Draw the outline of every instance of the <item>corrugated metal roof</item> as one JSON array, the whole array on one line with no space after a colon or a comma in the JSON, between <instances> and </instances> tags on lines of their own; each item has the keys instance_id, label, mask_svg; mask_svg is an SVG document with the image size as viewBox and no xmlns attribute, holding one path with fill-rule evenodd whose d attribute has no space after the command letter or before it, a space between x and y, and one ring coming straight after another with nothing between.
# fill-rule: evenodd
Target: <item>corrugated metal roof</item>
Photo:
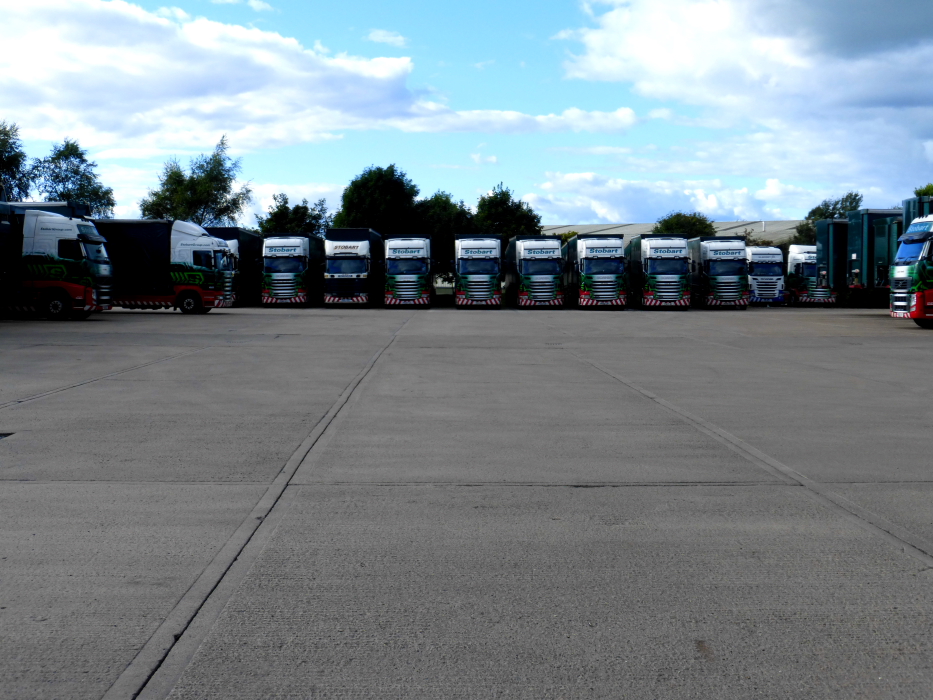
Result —
<instances>
[{"instance_id":1,"label":"corrugated metal roof","mask_svg":"<svg viewBox=\"0 0 933 700\"><path fill-rule=\"evenodd\" d=\"M779 244L795 236L795 227L800 224L803 220L791 220L789 221L750 221L712 222L716 230L716 235L740 235L747 232L758 238L767 239ZM596 233L611 236L624 236L626 240L634 236L650 233L656 223L633 223L629 224L569 225L546 225L542 227L542 233L546 235L559 235L573 231L580 233Z\"/></svg>"}]
</instances>

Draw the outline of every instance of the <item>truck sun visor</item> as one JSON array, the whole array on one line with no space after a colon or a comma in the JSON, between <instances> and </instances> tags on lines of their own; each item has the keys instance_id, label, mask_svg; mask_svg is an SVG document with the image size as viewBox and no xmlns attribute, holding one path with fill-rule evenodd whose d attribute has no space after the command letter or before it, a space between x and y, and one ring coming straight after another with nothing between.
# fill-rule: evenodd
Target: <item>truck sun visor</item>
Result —
<instances>
[{"instance_id":1,"label":"truck sun visor","mask_svg":"<svg viewBox=\"0 0 933 700\"><path fill-rule=\"evenodd\" d=\"M933 238L933 222L919 222L911 224L905 233L899 238L899 242L906 243L910 243L923 242Z\"/></svg>"}]
</instances>

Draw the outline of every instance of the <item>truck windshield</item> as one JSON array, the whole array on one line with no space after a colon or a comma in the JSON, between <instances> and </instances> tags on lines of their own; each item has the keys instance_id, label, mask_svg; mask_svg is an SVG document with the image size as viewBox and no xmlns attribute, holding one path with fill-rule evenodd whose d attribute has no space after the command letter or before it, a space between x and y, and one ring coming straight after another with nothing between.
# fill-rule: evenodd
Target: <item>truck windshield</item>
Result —
<instances>
[{"instance_id":1,"label":"truck windshield","mask_svg":"<svg viewBox=\"0 0 933 700\"><path fill-rule=\"evenodd\" d=\"M81 242L85 253L85 257L89 260L96 263L110 263L104 244L100 243L95 243Z\"/></svg>"},{"instance_id":2,"label":"truck windshield","mask_svg":"<svg viewBox=\"0 0 933 700\"><path fill-rule=\"evenodd\" d=\"M709 263L709 274L712 276L741 276L747 274L747 264L745 260L711 260Z\"/></svg>"},{"instance_id":3,"label":"truck windshield","mask_svg":"<svg viewBox=\"0 0 933 700\"><path fill-rule=\"evenodd\" d=\"M307 266L307 258L303 257L264 257L264 271L267 273L299 273L304 271Z\"/></svg>"},{"instance_id":4,"label":"truck windshield","mask_svg":"<svg viewBox=\"0 0 933 700\"><path fill-rule=\"evenodd\" d=\"M749 275L768 277L778 277L783 275L783 268L781 263L773 262L751 262L749 265Z\"/></svg>"},{"instance_id":5,"label":"truck windshield","mask_svg":"<svg viewBox=\"0 0 933 700\"><path fill-rule=\"evenodd\" d=\"M647 273L654 275L683 275L687 274L687 261L684 259L648 259Z\"/></svg>"},{"instance_id":6,"label":"truck windshield","mask_svg":"<svg viewBox=\"0 0 933 700\"><path fill-rule=\"evenodd\" d=\"M326 262L326 274L365 274L367 271L367 264L366 259L362 258L328 258Z\"/></svg>"},{"instance_id":7,"label":"truck windshield","mask_svg":"<svg viewBox=\"0 0 933 700\"><path fill-rule=\"evenodd\" d=\"M590 275L604 274L607 275L617 275L623 273L623 264L621 260L615 259L585 259L583 273Z\"/></svg>"},{"instance_id":8,"label":"truck windshield","mask_svg":"<svg viewBox=\"0 0 933 700\"><path fill-rule=\"evenodd\" d=\"M521 266L521 272L525 275L559 275L561 272L561 261L556 259L527 259L522 261Z\"/></svg>"},{"instance_id":9,"label":"truck windshield","mask_svg":"<svg viewBox=\"0 0 933 700\"><path fill-rule=\"evenodd\" d=\"M220 250L214 250L215 258L215 265L218 270L229 271L233 270L233 257Z\"/></svg>"},{"instance_id":10,"label":"truck windshield","mask_svg":"<svg viewBox=\"0 0 933 700\"><path fill-rule=\"evenodd\" d=\"M387 274L397 275L414 274L423 274L427 272L427 265L424 260L412 259L388 259L386 262L386 270Z\"/></svg>"},{"instance_id":11,"label":"truck windshield","mask_svg":"<svg viewBox=\"0 0 933 700\"><path fill-rule=\"evenodd\" d=\"M816 278L816 263L797 263L794 267L795 274L807 278Z\"/></svg>"},{"instance_id":12,"label":"truck windshield","mask_svg":"<svg viewBox=\"0 0 933 700\"><path fill-rule=\"evenodd\" d=\"M477 274L494 275L499 273L499 264L498 260L492 259L459 259L459 274Z\"/></svg>"},{"instance_id":13,"label":"truck windshield","mask_svg":"<svg viewBox=\"0 0 933 700\"><path fill-rule=\"evenodd\" d=\"M901 243L897 251L894 263L896 265L904 265L913 263L917 261L921 258L926 242L907 242Z\"/></svg>"}]
</instances>

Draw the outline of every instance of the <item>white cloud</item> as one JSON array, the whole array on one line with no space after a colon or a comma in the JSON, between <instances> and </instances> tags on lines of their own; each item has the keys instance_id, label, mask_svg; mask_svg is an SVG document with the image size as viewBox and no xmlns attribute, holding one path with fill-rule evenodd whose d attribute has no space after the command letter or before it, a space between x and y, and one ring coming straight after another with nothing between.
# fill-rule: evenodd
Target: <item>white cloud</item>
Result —
<instances>
[{"instance_id":1,"label":"white cloud","mask_svg":"<svg viewBox=\"0 0 933 700\"><path fill-rule=\"evenodd\" d=\"M637 120L629 108L603 113L570 108L559 114L534 115L498 110L456 110L425 99L406 85L414 64L409 57L361 58L342 53L332 54L317 42L314 49L275 32L192 17L173 7L153 13L123 0L36 0L4 8L4 49L0 54L0 92L3 96L4 118L19 123L24 139L59 140L67 133L93 152L116 155L129 149L175 152L211 148L224 132L238 151L334 139L347 130L395 129L408 132L473 131L503 133L570 131L616 132L631 127Z\"/></svg>"},{"instance_id":2,"label":"white cloud","mask_svg":"<svg viewBox=\"0 0 933 700\"><path fill-rule=\"evenodd\" d=\"M933 141L933 82L920 80L933 60L933 35L902 19L928 5L908 0L894 12L882 0L788 0L778 3L771 0L596 0L589 5L593 26L561 32L557 38L577 42L582 49L566 61L566 76L581 80L625 83L642 96L700 108L693 125L730 129L719 142L685 143L686 155L670 172L736 174L854 186L866 191L884 191L881 204L907 195L933 158L925 143ZM659 108L647 116L682 123L689 122ZM646 161L640 165L664 173L665 167Z\"/></svg>"},{"instance_id":3,"label":"white cloud","mask_svg":"<svg viewBox=\"0 0 933 700\"><path fill-rule=\"evenodd\" d=\"M470 156L472 161L478 165L487 164L498 164L498 158L494 155L489 156L485 156L479 153L474 153Z\"/></svg>"},{"instance_id":4,"label":"white cloud","mask_svg":"<svg viewBox=\"0 0 933 700\"><path fill-rule=\"evenodd\" d=\"M480 70L484 70L489 67L495 64L495 60L489 60L480 62L474 64L474 67Z\"/></svg>"},{"instance_id":5,"label":"white cloud","mask_svg":"<svg viewBox=\"0 0 933 700\"><path fill-rule=\"evenodd\" d=\"M366 37L368 41L390 45L401 48L407 46L407 38L398 33L391 31L379 29L372 29Z\"/></svg>"},{"instance_id":6,"label":"white cloud","mask_svg":"<svg viewBox=\"0 0 933 700\"><path fill-rule=\"evenodd\" d=\"M263 0L245 0L245 4L255 11L270 11L274 9L271 5ZM244 0L210 0L211 3L216 4L244 4Z\"/></svg>"},{"instance_id":7,"label":"white cloud","mask_svg":"<svg viewBox=\"0 0 933 700\"><path fill-rule=\"evenodd\" d=\"M755 220L783 218L786 206L796 207L801 194L812 199L813 191L783 184L778 180L769 180L764 189L751 193L747 187L731 187L718 180L633 180L610 177L591 172L570 173L548 172L545 181L536 187L543 192L527 194L524 198L548 221L556 223L644 223L653 221L672 210L699 211L717 220Z\"/></svg>"}]
</instances>

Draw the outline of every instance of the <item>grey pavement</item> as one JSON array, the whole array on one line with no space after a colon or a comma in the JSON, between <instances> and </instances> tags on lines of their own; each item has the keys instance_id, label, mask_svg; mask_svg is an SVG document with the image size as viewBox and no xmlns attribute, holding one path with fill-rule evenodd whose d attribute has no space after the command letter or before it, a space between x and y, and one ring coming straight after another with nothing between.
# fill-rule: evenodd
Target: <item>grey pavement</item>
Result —
<instances>
[{"instance_id":1,"label":"grey pavement","mask_svg":"<svg viewBox=\"0 0 933 700\"><path fill-rule=\"evenodd\" d=\"M107 312L82 323L0 321L0 435L0 500L0 698L17 698L927 698L933 685L933 464L926 438L933 415L933 378L927 370L933 335L878 311L799 309L692 312L230 309L195 318L164 312Z\"/></svg>"}]
</instances>

